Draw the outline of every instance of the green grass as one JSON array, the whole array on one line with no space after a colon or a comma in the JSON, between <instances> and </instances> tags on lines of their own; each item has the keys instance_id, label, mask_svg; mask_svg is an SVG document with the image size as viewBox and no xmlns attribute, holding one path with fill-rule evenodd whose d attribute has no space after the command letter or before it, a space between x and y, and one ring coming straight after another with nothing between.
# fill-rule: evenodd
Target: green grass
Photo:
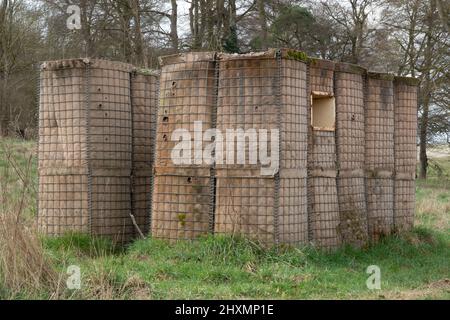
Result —
<instances>
[{"instance_id":1,"label":"green grass","mask_svg":"<svg viewBox=\"0 0 450 320\"><path fill-rule=\"evenodd\" d=\"M417 181L417 216L415 230L406 234L388 237L379 243L360 250L347 247L331 253L308 248L291 248L265 249L246 239L227 237L205 237L198 241L170 243L159 240L149 239L137 241L125 248L117 248L106 239L96 239L80 235L69 235L59 238L43 238L45 253L51 263L61 276L61 289L65 284L67 266L77 265L81 268L82 278L81 290L61 290L59 298L115 299L341 299L432 299L450 299L450 184L446 175L450 172L450 159L441 159L436 162L444 169L444 177L440 171L431 170L428 181ZM381 290L368 290L366 286L366 268L370 265L378 265L381 269ZM52 293L44 290L40 292L15 294L14 298L32 298L47 299L52 297ZM26 166L26 155L21 161L19 153L25 149L33 148L33 144L14 141L13 145L17 146L17 161ZM6 178L17 187L21 185L11 175ZM8 297L7 290L0 288L0 296ZM6 170L8 164L0 161L0 170Z\"/></svg>"},{"instance_id":2,"label":"green grass","mask_svg":"<svg viewBox=\"0 0 450 320\"><path fill-rule=\"evenodd\" d=\"M31 141L26 141L11 139L0 139L0 197L4 200L0 202L0 210L7 211L8 207L16 207L21 202L22 198L26 198L26 202L33 202L33 205L28 205L23 208L23 212L26 218L30 219L36 215L36 208L35 203L37 195L37 183L38 179L37 168L36 143ZM24 181L31 181L26 187Z\"/></svg>"},{"instance_id":3,"label":"green grass","mask_svg":"<svg viewBox=\"0 0 450 320\"><path fill-rule=\"evenodd\" d=\"M91 241L85 236L65 237L57 240L51 239L45 241L48 252L62 273L71 264L79 265L88 284L85 289L74 293L74 297L83 298L96 297L89 282L98 282L97 276L109 275L109 284L120 298L133 298L136 290L147 289L147 298L158 299L236 299L265 299L316 299L401 297L418 288L424 290L426 286L449 277L450 241L448 234L431 232L427 229L419 228L405 237L391 237L376 245L362 250L345 248L333 253L327 253L308 248L297 248L264 250L248 240L225 237L208 237L196 242L182 242L171 244L158 240L139 240L122 252L118 252L110 245L104 243L93 252L85 244ZM369 291L366 286L366 268L372 264L379 265L382 273L382 290L378 292ZM450 298L448 289L433 291L421 297ZM138 288L126 284L129 279L137 279Z\"/></svg>"},{"instance_id":4,"label":"green grass","mask_svg":"<svg viewBox=\"0 0 450 320\"><path fill-rule=\"evenodd\" d=\"M429 159L429 163L427 179L425 181L421 180L417 180L417 186L427 189L432 188L444 189L448 193L450 189L450 155L447 157L433 159Z\"/></svg>"}]
</instances>

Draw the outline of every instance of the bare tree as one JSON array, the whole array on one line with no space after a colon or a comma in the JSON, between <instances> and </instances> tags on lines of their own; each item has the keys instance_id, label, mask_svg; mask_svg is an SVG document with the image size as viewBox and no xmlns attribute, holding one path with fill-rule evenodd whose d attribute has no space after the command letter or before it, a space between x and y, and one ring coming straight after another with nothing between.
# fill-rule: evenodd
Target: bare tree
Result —
<instances>
[{"instance_id":1,"label":"bare tree","mask_svg":"<svg viewBox=\"0 0 450 320\"><path fill-rule=\"evenodd\" d=\"M267 16L265 6L265 1L261 0L257 0L258 10L259 23L260 29L260 33L261 49L267 49L268 45L268 35Z\"/></svg>"},{"instance_id":2,"label":"bare tree","mask_svg":"<svg viewBox=\"0 0 450 320\"><path fill-rule=\"evenodd\" d=\"M449 79L448 75L449 59L449 50L450 46L448 32L442 24L437 0L422 1L418 0L387 1L390 6L385 12L384 24L389 27L399 47L400 60L397 72L400 75L408 75L419 78L421 82L419 101L419 158L420 162L419 177L425 179L427 175L428 162L427 151L427 146L435 134L443 134L450 129L450 125L448 120L449 106Z\"/></svg>"},{"instance_id":3,"label":"bare tree","mask_svg":"<svg viewBox=\"0 0 450 320\"><path fill-rule=\"evenodd\" d=\"M369 28L368 18L370 14L370 10L379 0L347 0L347 5L342 4L342 2L332 1L321 1L321 5L325 13L343 29L343 41L344 47L342 60L353 63L358 64L362 63L363 52L366 46L366 42L374 31L373 29Z\"/></svg>"},{"instance_id":4,"label":"bare tree","mask_svg":"<svg viewBox=\"0 0 450 320\"><path fill-rule=\"evenodd\" d=\"M28 13L25 1L20 0L2 0L0 3L0 135L4 136L8 135L8 128L10 123L16 116L12 114L13 108L12 102L20 93L17 89L23 89L23 83L30 80L30 70L32 70L34 60L31 54L38 47L31 48L38 37L33 29L35 25L36 18ZM31 82L31 86L35 85Z\"/></svg>"},{"instance_id":5,"label":"bare tree","mask_svg":"<svg viewBox=\"0 0 450 320\"><path fill-rule=\"evenodd\" d=\"M179 48L179 44L178 29L177 31L178 25L178 9L176 0L171 0L171 5L170 26L170 36L172 45L172 49L176 52L178 52Z\"/></svg>"}]
</instances>

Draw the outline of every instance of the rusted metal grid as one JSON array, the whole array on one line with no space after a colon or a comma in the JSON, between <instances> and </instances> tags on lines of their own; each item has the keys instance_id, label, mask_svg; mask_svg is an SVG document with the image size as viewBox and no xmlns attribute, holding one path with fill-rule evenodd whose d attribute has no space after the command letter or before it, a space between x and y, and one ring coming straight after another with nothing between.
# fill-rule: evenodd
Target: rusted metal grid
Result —
<instances>
[{"instance_id":1,"label":"rusted metal grid","mask_svg":"<svg viewBox=\"0 0 450 320\"><path fill-rule=\"evenodd\" d=\"M367 228L366 196L365 191L366 187L364 174L365 142L364 79L365 69L352 65L340 63L336 64L335 77L336 119L336 142L338 175L337 184L340 219L339 231L343 243L361 246L367 242L368 233Z\"/></svg>"},{"instance_id":2,"label":"rusted metal grid","mask_svg":"<svg viewBox=\"0 0 450 320\"><path fill-rule=\"evenodd\" d=\"M53 235L60 235L69 232L82 232L109 236L118 241L126 241L135 233L129 216L130 208L130 189L131 151L130 74L132 67L126 64L100 60L77 59L43 63L41 74L39 156L39 201L38 224L41 231Z\"/></svg>"},{"instance_id":3,"label":"rusted metal grid","mask_svg":"<svg viewBox=\"0 0 450 320\"><path fill-rule=\"evenodd\" d=\"M245 152L245 163L241 164L229 160L228 153L224 158L224 164L216 163L217 178L215 216L215 232L220 233L245 235L267 244L276 244L281 243L292 244L307 243L308 237L306 190L307 112L307 93L306 64L294 58L295 53L284 50L270 50L263 53L243 55L220 55L219 59L220 67L217 114L217 127L222 133L229 129L255 130L264 129L268 134L268 149L271 150L272 140L269 135L273 129L279 130L279 171L274 171L270 174L262 173L261 168L270 166L257 162L251 165L248 150L257 138L250 134L245 141L245 150L234 149L233 158L237 160L238 152Z\"/></svg>"},{"instance_id":4,"label":"rusted metal grid","mask_svg":"<svg viewBox=\"0 0 450 320\"><path fill-rule=\"evenodd\" d=\"M312 122L312 116L315 98L325 99L328 98L334 99L334 74L335 64L330 61L312 59L309 65L309 74L310 84L309 89L311 97L311 106L309 120L310 124L309 128L308 147L308 203L309 217L310 221L309 226L310 241L316 246L323 248L330 249L338 247L341 241L338 231L340 222L336 180L337 176L336 164L335 129L335 123L327 129L315 128ZM335 109L330 107L331 118L335 117ZM332 99L329 103L333 104Z\"/></svg>"},{"instance_id":5,"label":"rusted metal grid","mask_svg":"<svg viewBox=\"0 0 450 320\"><path fill-rule=\"evenodd\" d=\"M335 135L334 131L319 131L313 130L312 135L309 152L309 175L308 180L309 184L311 224L312 240L315 245L326 248L335 248L341 244L340 236L338 232L340 222L339 209L336 180L336 160Z\"/></svg>"},{"instance_id":6,"label":"rusted metal grid","mask_svg":"<svg viewBox=\"0 0 450 320\"><path fill-rule=\"evenodd\" d=\"M183 239L194 239L209 232L214 195L213 190L214 180L211 176L211 164L204 163L202 157L196 163L193 145L189 146L192 153L179 153L179 158L184 159L179 163L174 162L171 154L178 142L172 139L172 135L175 130L184 130L191 135L193 143L195 131L195 122L201 122L202 131L210 129L214 118L216 99L216 54L212 52L190 53L162 57L160 61L162 66L156 140L156 152L152 218L152 237L174 240ZM203 133L197 130L201 138Z\"/></svg>"},{"instance_id":7,"label":"rusted metal grid","mask_svg":"<svg viewBox=\"0 0 450 320\"><path fill-rule=\"evenodd\" d=\"M395 139L395 170L394 203L394 227L396 231L401 231L410 230L414 223L415 201L415 183L416 161L417 109L418 81L411 78L396 77L394 80L394 99L395 121L395 131L394 135Z\"/></svg>"},{"instance_id":8,"label":"rusted metal grid","mask_svg":"<svg viewBox=\"0 0 450 320\"><path fill-rule=\"evenodd\" d=\"M368 73L367 78L367 92L365 128L366 132L365 147L367 205L368 225L369 238L373 241L377 241L381 237L390 234L393 229L394 183L393 179L394 165L394 105L393 76L388 74Z\"/></svg>"}]
</instances>

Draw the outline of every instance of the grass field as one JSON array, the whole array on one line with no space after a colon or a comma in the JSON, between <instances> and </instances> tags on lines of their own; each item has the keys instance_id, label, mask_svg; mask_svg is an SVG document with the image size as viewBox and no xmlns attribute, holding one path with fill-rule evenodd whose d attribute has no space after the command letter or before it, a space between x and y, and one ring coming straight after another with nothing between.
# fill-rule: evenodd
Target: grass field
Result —
<instances>
[{"instance_id":1,"label":"grass field","mask_svg":"<svg viewBox=\"0 0 450 320\"><path fill-rule=\"evenodd\" d=\"M37 236L33 226L36 207L36 164L34 143L2 139L0 147L0 298L15 299L35 298L40 299L200 299L347 299L450 299L450 157L440 157L432 161L429 180L417 182L417 194L416 227L412 232L387 238L380 243L360 250L345 248L331 254L310 248L286 248L266 250L248 240L228 237L208 237L196 242L182 242L175 244L150 239L138 241L126 248L114 248L109 241L77 235L69 235L62 238L45 238ZM381 270L381 290L369 290L366 286L366 268L370 265L378 265ZM81 290L66 289L67 268L71 265L78 265L81 271Z\"/></svg>"}]
</instances>

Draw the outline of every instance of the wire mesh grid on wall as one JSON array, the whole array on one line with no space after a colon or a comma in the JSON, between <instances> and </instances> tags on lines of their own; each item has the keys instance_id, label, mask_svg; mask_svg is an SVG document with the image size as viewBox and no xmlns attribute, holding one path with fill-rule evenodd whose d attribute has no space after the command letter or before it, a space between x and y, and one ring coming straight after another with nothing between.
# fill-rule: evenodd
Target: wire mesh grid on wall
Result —
<instances>
[{"instance_id":1,"label":"wire mesh grid on wall","mask_svg":"<svg viewBox=\"0 0 450 320\"><path fill-rule=\"evenodd\" d=\"M387 171L392 172L394 169L394 107L393 76L386 74L379 74L369 73L368 78L366 110L366 134L365 138L366 152L365 164L367 169L373 171Z\"/></svg>"},{"instance_id":2,"label":"wire mesh grid on wall","mask_svg":"<svg viewBox=\"0 0 450 320\"><path fill-rule=\"evenodd\" d=\"M169 56L161 58L162 71L161 76L156 141L156 155L153 199L152 222L152 235L157 238L176 239L193 239L208 232L210 228L210 214L212 210L212 193L211 165L203 161L203 157L198 157L199 162L193 161L196 156L192 143L189 148L192 152L178 154L180 162L174 161L171 156L177 141L173 141L172 134L175 130L185 130L190 136L187 142L193 142L198 133L203 140L203 132L212 127L216 100L216 54L211 51L201 53L191 53ZM195 122L201 122L201 127L195 128Z\"/></svg>"},{"instance_id":3,"label":"wire mesh grid on wall","mask_svg":"<svg viewBox=\"0 0 450 320\"><path fill-rule=\"evenodd\" d=\"M394 182L391 176L383 178L382 177L372 178L367 178L367 201L368 223L368 227L369 237L374 241L379 240L381 236L389 235L393 229L393 223L394 189Z\"/></svg>"},{"instance_id":4,"label":"wire mesh grid on wall","mask_svg":"<svg viewBox=\"0 0 450 320\"><path fill-rule=\"evenodd\" d=\"M40 188L38 222L40 229L45 233L58 235L70 231L90 232L114 237L119 241L125 241L131 234L129 213L130 205L131 135L130 73L133 68L128 64L99 60L76 59L43 63L41 74L39 161ZM65 199L69 200L64 204Z\"/></svg>"},{"instance_id":5,"label":"wire mesh grid on wall","mask_svg":"<svg viewBox=\"0 0 450 320\"><path fill-rule=\"evenodd\" d=\"M313 130L311 140L310 147L308 151L309 155L309 178L310 206L312 241L319 247L334 248L340 244L340 237L338 233L338 229L340 222L336 178L337 174L336 167L335 131L323 131Z\"/></svg>"},{"instance_id":6,"label":"wire mesh grid on wall","mask_svg":"<svg viewBox=\"0 0 450 320\"><path fill-rule=\"evenodd\" d=\"M394 205L394 224L395 230L399 232L411 230L414 224L415 200L415 194L416 190L415 181L414 179L405 180L407 179L396 179L394 183L395 192Z\"/></svg>"},{"instance_id":7,"label":"wire mesh grid on wall","mask_svg":"<svg viewBox=\"0 0 450 320\"><path fill-rule=\"evenodd\" d=\"M336 166L335 129L335 108L321 109L323 116L330 119L327 130L315 128L314 122L318 120L313 121L314 108L317 108L316 100L319 96L321 99L334 97L334 75L335 63L331 61L312 59L309 64L309 68L311 103L310 116L309 114L310 129L308 141L308 206L310 223L309 224L309 237L311 242L318 247L327 248L335 248L340 242L340 237L338 233L338 227L340 222L336 180L337 173ZM331 104L333 104L333 100L329 100Z\"/></svg>"},{"instance_id":8,"label":"wire mesh grid on wall","mask_svg":"<svg viewBox=\"0 0 450 320\"><path fill-rule=\"evenodd\" d=\"M39 229L48 235L62 235L68 232L78 232L109 236L114 240L119 242L128 241L135 233L130 216L130 184L129 171L95 169L91 174L85 173L80 174L71 168L54 170L50 169L41 169L39 183Z\"/></svg>"},{"instance_id":9,"label":"wire mesh grid on wall","mask_svg":"<svg viewBox=\"0 0 450 320\"><path fill-rule=\"evenodd\" d=\"M364 169L365 143L364 116L365 118L364 101L364 78L365 70L356 66L341 63L336 65L335 80L336 114L336 139L337 163L339 174L337 181L340 216L340 232L343 242L358 245L363 245L367 239L367 224L366 203Z\"/></svg>"},{"instance_id":10,"label":"wire mesh grid on wall","mask_svg":"<svg viewBox=\"0 0 450 320\"><path fill-rule=\"evenodd\" d=\"M344 64L337 64L335 76L336 115L337 127L337 144L338 162L339 170L351 170L364 168L365 142L365 134L364 119L365 115L364 106L364 89L363 74L364 70L360 70L361 73L352 73L345 71L340 71L344 68Z\"/></svg>"},{"instance_id":11,"label":"wire mesh grid on wall","mask_svg":"<svg viewBox=\"0 0 450 320\"><path fill-rule=\"evenodd\" d=\"M365 244L367 240L367 221L366 208L365 185L365 179L362 177L344 177L340 176L338 179L338 190L340 218L339 232L343 243L352 244L358 246Z\"/></svg>"},{"instance_id":12,"label":"wire mesh grid on wall","mask_svg":"<svg viewBox=\"0 0 450 320\"><path fill-rule=\"evenodd\" d=\"M39 198L38 203L39 229L49 235L61 235L67 232L78 232L89 233L90 212L89 205L88 176L87 172L83 173L72 170L66 170L61 173L46 171L41 169L39 183Z\"/></svg>"},{"instance_id":13,"label":"wire mesh grid on wall","mask_svg":"<svg viewBox=\"0 0 450 320\"><path fill-rule=\"evenodd\" d=\"M131 168L131 134L130 101L130 88L129 73L132 67L124 64L106 61L94 60L84 62L80 60L64 60L44 63L42 73L40 124L40 138L39 163L41 167L78 167L89 166L93 168Z\"/></svg>"},{"instance_id":14,"label":"wire mesh grid on wall","mask_svg":"<svg viewBox=\"0 0 450 320\"><path fill-rule=\"evenodd\" d=\"M89 72L89 107L88 119L89 123L88 133L89 143L89 164L91 168L131 168L132 162L132 131L130 89L130 74L132 66L122 64L118 63L123 69L116 70L115 63L107 61L101 61L90 65Z\"/></svg>"},{"instance_id":15,"label":"wire mesh grid on wall","mask_svg":"<svg viewBox=\"0 0 450 320\"><path fill-rule=\"evenodd\" d=\"M415 172L416 168L417 150L416 146L417 124L417 87L414 83L408 84L408 80L412 79L396 78L395 81L395 172Z\"/></svg>"},{"instance_id":16,"label":"wire mesh grid on wall","mask_svg":"<svg viewBox=\"0 0 450 320\"><path fill-rule=\"evenodd\" d=\"M210 191L210 173L209 169L199 168L171 168L166 170L160 169L156 169L155 176L153 201L152 224L152 237L159 238L174 240L183 239L194 239L209 232L209 215L211 202Z\"/></svg>"},{"instance_id":17,"label":"wire mesh grid on wall","mask_svg":"<svg viewBox=\"0 0 450 320\"><path fill-rule=\"evenodd\" d=\"M54 66L52 64L42 66L41 74L39 128L39 165L41 168L64 167L80 167L87 166L87 121L85 104L86 99L85 66L82 61L74 61L72 67L66 66L65 68Z\"/></svg>"},{"instance_id":18,"label":"wire mesh grid on wall","mask_svg":"<svg viewBox=\"0 0 450 320\"><path fill-rule=\"evenodd\" d=\"M280 180L279 203L279 223L279 237L278 242L282 244L290 244L294 245L299 244L306 244L308 240L308 229L307 196L306 197L307 188L306 172L289 173L289 171L285 171L285 178L282 173Z\"/></svg>"},{"instance_id":19,"label":"wire mesh grid on wall","mask_svg":"<svg viewBox=\"0 0 450 320\"><path fill-rule=\"evenodd\" d=\"M393 182L394 160L394 105L393 76L388 74L368 73L366 111L366 152L365 158L366 162L367 186L367 204L368 226L369 237L374 241L378 240L381 236L390 234L393 228Z\"/></svg>"},{"instance_id":20,"label":"wire mesh grid on wall","mask_svg":"<svg viewBox=\"0 0 450 320\"><path fill-rule=\"evenodd\" d=\"M131 211L130 186L130 173L127 169L122 172L118 170L93 170L91 180L91 212L90 216L91 232L94 235L110 236L114 241L121 242L126 242L135 237L136 231L130 216Z\"/></svg>"},{"instance_id":21,"label":"wire mesh grid on wall","mask_svg":"<svg viewBox=\"0 0 450 320\"><path fill-rule=\"evenodd\" d=\"M275 183L273 178L248 177L244 177L242 173L234 177L228 172L223 172L219 169L217 173L216 202L215 233L236 234L249 236L259 241L267 243L273 243L275 238L274 203L274 195Z\"/></svg>"},{"instance_id":22,"label":"wire mesh grid on wall","mask_svg":"<svg viewBox=\"0 0 450 320\"><path fill-rule=\"evenodd\" d=\"M281 49L281 80L281 93L280 120L281 124L280 131L280 182L278 222L279 226L279 243L292 244L305 244L308 240L307 184L307 170L308 126L309 102L307 67L306 63L291 58L292 54L288 51Z\"/></svg>"},{"instance_id":23,"label":"wire mesh grid on wall","mask_svg":"<svg viewBox=\"0 0 450 320\"><path fill-rule=\"evenodd\" d=\"M331 61L322 60L316 59L312 59L310 63L310 76L311 92L322 93L326 95L333 95L334 91L334 75L335 63Z\"/></svg>"},{"instance_id":24,"label":"wire mesh grid on wall","mask_svg":"<svg viewBox=\"0 0 450 320\"><path fill-rule=\"evenodd\" d=\"M408 78L396 77L394 81L395 131L394 135L395 139L395 176L394 199L394 227L396 231L410 230L414 224L415 201L415 187L416 157L417 151L416 147L417 125L417 107L418 81L414 79Z\"/></svg>"},{"instance_id":25,"label":"wire mesh grid on wall","mask_svg":"<svg viewBox=\"0 0 450 320\"><path fill-rule=\"evenodd\" d=\"M281 90L280 123L281 121L280 134L280 169L289 169L300 170L304 175L307 165L307 150L308 146L307 141L309 123L308 119L309 107L308 99L310 98L307 88L307 65L303 62L289 58L285 50L281 50L281 54L283 58L281 61L281 77L280 81Z\"/></svg>"},{"instance_id":26,"label":"wire mesh grid on wall","mask_svg":"<svg viewBox=\"0 0 450 320\"><path fill-rule=\"evenodd\" d=\"M178 239L194 239L209 232L242 234L268 244L300 244L311 240L321 247L335 247L342 243L363 245L369 233L372 239L390 233L393 225L398 230L407 230L413 225L414 209L415 138L417 122L417 83L410 79L370 74L364 84L366 71L358 66L313 60L309 68L294 50L270 50L263 53L240 55L227 55L210 52L175 55L162 58L163 69L158 113L157 109L158 81L156 74L135 73L128 64L97 60L66 60L44 64L41 74L39 164L39 227L45 233L59 235L69 231L106 235L118 241L127 241L138 235L136 225L144 234L151 230L155 238ZM223 162L205 162L193 148L206 130L217 127L227 142L226 129L241 129L244 138L235 138L244 150L222 150ZM323 97L334 97L330 104L336 103L336 130L310 130L310 93ZM175 163L172 154L178 141L173 141L172 132L184 128L191 136L190 152L178 154L180 163ZM279 129L278 158L274 158L271 130ZM258 159L253 163L248 150L256 144ZM261 147L266 147L269 163L261 163ZM267 144L261 145L261 129L267 130ZM267 170L278 159L280 163ZM243 163L236 163L242 154Z\"/></svg>"},{"instance_id":27,"label":"wire mesh grid on wall","mask_svg":"<svg viewBox=\"0 0 450 320\"><path fill-rule=\"evenodd\" d=\"M249 134L243 143L244 151L235 147L232 153L233 161L228 158L228 149L224 164L217 164L217 176L215 226L215 233L234 233L246 235L268 244L279 243L307 243L306 180L307 120L306 66L303 62L287 58L287 51L270 50L263 53L244 55L219 55L220 67L217 116L217 128L224 132L228 129L256 130L253 135ZM262 173L261 168L270 166L257 161L251 163L248 151L252 144L261 150L262 145L258 143L259 129L267 130L267 152L271 150L272 141L270 137L271 130L279 129L279 158L280 170L277 165L271 174ZM245 151L244 164L236 164L237 155Z\"/></svg>"},{"instance_id":28,"label":"wire mesh grid on wall","mask_svg":"<svg viewBox=\"0 0 450 320\"><path fill-rule=\"evenodd\" d=\"M264 56L250 57L246 59L241 55L219 55L219 81L217 115L217 129L225 135L227 130L255 130L253 134L248 134L245 141L238 137L234 138L236 143L243 143L244 151L236 145L233 151L228 150L223 155L223 162L215 164L217 168L254 169L259 169L262 165L254 159L250 160L249 147L258 145L258 130L263 129L267 130L268 145L271 146L271 130L279 129L278 118L278 100L280 87L279 82L278 67L275 52ZM241 164L237 163L238 156L245 156Z\"/></svg>"},{"instance_id":29,"label":"wire mesh grid on wall","mask_svg":"<svg viewBox=\"0 0 450 320\"><path fill-rule=\"evenodd\" d=\"M203 131L211 128L213 112L215 105L215 52L204 52L202 53L188 53L165 57L161 58L162 71L160 82L160 91L158 117L156 161L155 166L160 167L180 166L180 163L174 163L171 154L178 141L172 141L172 135L175 130L187 130L194 137L195 122L201 122L201 127ZM210 167L199 159L200 163L193 163L194 154L185 154L180 157L184 165L190 166L197 165L201 167Z\"/></svg>"}]
</instances>

